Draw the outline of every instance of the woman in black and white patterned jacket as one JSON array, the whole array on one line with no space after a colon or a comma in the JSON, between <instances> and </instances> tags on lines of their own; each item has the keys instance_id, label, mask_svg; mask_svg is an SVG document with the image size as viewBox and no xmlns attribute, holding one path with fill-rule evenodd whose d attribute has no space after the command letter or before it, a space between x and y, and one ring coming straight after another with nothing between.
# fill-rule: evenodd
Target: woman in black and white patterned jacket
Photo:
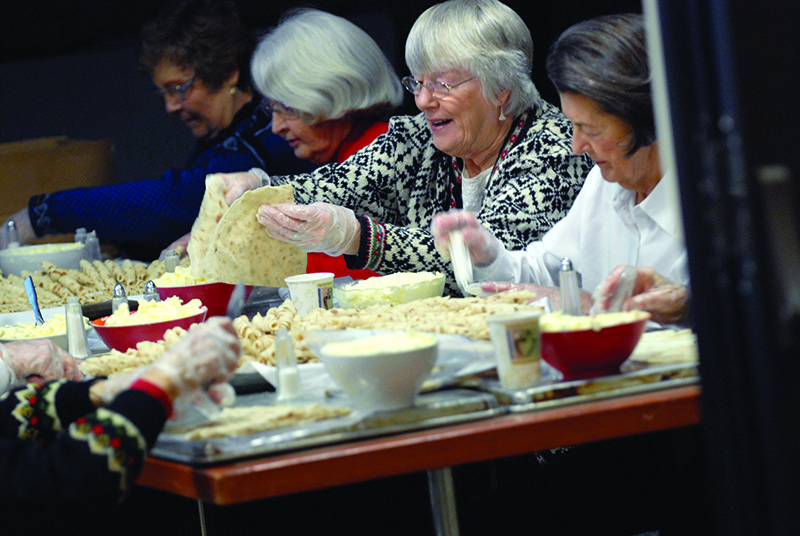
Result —
<instances>
[{"instance_id":1,"label":"woman in black and white patterned jacket","mask_svg":"<svg viewBox=\"0 0 800 536\"><path fill-rule=\"evenodd\" d=\"M413 75L403 79L404 87L414 94L421 115L391 118L388 132L341 164L328 164L306 175L269 177L261 170L225 175L230 203L247 190L266 185L292 185L297 205L261 206L257 217L272 236L296 244L307 251L322 251L331 255L345 254L349 268L368 268L384 274L409 271L439 271L447 274L447 293L458 293L449 262L436 251L430 229L433 215L443 210L466 209L477 213L480 221L510 248L520 248L538 238L566 214L579 191L592 162L570 151L571 127L561 112L541 99L531 79L532 42L529 30L515 12L497 0L450 0L427 9L414 24L406 44L406 60Z\"/></svg>"}]
</instances>

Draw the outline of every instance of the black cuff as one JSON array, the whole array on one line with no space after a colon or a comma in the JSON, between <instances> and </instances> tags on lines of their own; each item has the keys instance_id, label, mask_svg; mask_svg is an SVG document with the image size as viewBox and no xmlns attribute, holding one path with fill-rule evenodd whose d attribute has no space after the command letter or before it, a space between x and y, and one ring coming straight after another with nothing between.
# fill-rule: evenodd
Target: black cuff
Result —
<instances>
[{"instance_id":1,"label":"black cuff","mask_svg":"<svg viewBox=\"0 0 800 536\"><path fill-rule=\"evenodd\" d=\"M346 264L349 269L364 269L377 270L383 258L385 230L383 226L375 220L367 216L356 216L360 226L360 240L358 252L356 256L348 255L344 256Z\"/></svg>"}]
</instances>

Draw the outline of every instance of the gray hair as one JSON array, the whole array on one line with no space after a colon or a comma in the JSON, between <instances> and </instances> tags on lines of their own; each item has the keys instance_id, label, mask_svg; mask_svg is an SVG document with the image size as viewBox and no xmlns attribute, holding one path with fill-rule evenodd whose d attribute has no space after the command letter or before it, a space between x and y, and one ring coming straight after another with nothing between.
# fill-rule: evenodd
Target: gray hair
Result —
<instances>
[{"instance_id":1,"label":"gray hair","mask_svg":"<svg viewBox=\"0 0 800 536\"><path fill-rule=\"evenodd\" d=\"M484 99L492 103L504 89L510 89L509 103L504 111L513 117L528 108L539 105L541 98L531 78L533 50L533 44L530 32L521 17L509 7L496 0L448 0L426 10L415 22L406 41L405 60L413 75L419 75L465 69L480 80Z\"/></svg>"},{"instance_id":2,"label":"gray hair","mask_svg":"<svg viewBox=\"0 0 800 536\"><path fill-rule=\"evenodd\" d=\"M620 14L600 17L579 23L567 29L552 46L546 62L548 75L559 93L571 92L592 99L607 113L616 116L630 126L632 133L630 142L626 148L626 156L630 156L640 148L650 145L656 140L654 116L651 97L650 79L643 18L637 14Z\"/></svg>"},{"instance_id":3,"label":"gray hair","mask_svg":"<svg viewBox=\"0 0 800 536\"><path fill-rule=\"evenodd\" d=\"M378 119L388 114L402 103L402 89L397 76L388 60L373 39L355 24L343 18L315 9L291 10L275 28L271 28L261 39L252 58L251 69L255 86L264 97L279 101L300 112L303 119L308 123L341 118L347 115Z\"/></svg>"}]
</instances>

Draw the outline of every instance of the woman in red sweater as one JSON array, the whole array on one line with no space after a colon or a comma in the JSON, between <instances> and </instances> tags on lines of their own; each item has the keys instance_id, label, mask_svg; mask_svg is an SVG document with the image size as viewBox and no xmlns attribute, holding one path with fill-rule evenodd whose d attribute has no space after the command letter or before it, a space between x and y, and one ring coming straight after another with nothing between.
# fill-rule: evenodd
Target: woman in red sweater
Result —
<instances>
[{"instance_id":1,"label":"woman in red sweater","mask_svg":"<svg viewBox=\"0 0 800 536\"><path fill-rule=\"evenodd\" d=\"M255 85L264 96L272 116L272 131L289 142L297 157L321 165L334 162L340 163L388 130L386 117L402 103L402 87L389 62L376 43L359 27L343 18L313 9L289 11L278 25L263 36L254 54L251 67ZM309 253L307 272L333 272L336 277L349 276L359 280L379 274L369 270L349 270L343 257L331 257L322 253Z\"/></svg>"}]
</instances>

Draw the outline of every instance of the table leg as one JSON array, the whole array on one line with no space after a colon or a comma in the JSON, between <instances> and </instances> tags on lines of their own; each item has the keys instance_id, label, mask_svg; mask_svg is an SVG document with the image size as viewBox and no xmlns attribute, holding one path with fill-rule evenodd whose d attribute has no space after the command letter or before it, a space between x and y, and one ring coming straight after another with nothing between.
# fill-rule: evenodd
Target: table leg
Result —
<instances>
[{"instance_id":1,"label":"table leg","mask_svg":"<svg viewBox=\"0 0 800 536\"><path fill-rule=\"evenodd\" d=\"M201 499L197 500L199 518L200 524L200 532L201 536L207 536L208 532L207 533L206 518L204 509L204 505Z\"/></svg>"},{"instance_id":2,"label":"table leg","mask_svg":"<svg viewBox=\"0 0 800 536\"><path fill-rule=\"evenodd\" d=\"M459 530L456 506L455 492L453 484L452 471L450 467L428 470L428 477L431 505L437 536L459 536Z\"/></svg>"}]
</instances>

